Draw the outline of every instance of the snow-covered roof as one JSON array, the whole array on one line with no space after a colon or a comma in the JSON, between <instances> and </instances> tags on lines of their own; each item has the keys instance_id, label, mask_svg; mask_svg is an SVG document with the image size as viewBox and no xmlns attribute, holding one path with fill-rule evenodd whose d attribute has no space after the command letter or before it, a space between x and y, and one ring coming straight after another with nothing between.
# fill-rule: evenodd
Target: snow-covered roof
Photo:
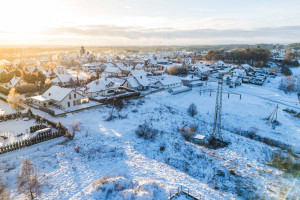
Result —
<instances>
[{"instance_id":1,"label":"snow-covered roof","mask_svg":"<svg viewBox=\"0 0 300 200\"><path fill-rule=\"evenodd\" d=\"M144 64L136 64L135 69L142 69L144 66Z\"/></svg>"},{"instance_id":2,"label":"snow-covered roof","mask_svg":"<svg viewBox=\"0 0 300 200\"><path fill-rule=\"evenodd\" d=\"M118 88L118 86L113 82L107 79L108 80L102 79L97 79L99 80L95 80L85 86L89 89L86 91L91 92L97 92L110 89Z\"/></svg>"},{"instance_id":3,"label":"snow-covered roof","mask_svg":"<svg viewBox=\"0 0 300 200\"><path fill-rule=\"evenodd\" d=\"M204 65L195 65L195 66L199 72L200 71L202 73L210 71L214 70L213 69Z\"/></svg>"},{"instance_id":4,"label":"snow-covered roof","mask_svg":"<svg viewBox=\"0 0 300 200\"><path fill-rule=\"evenodd\" d=\"M253 67L248 64L242 64L241 66L245 69L247 70L252 68Z\"/></svg>"},{"instance_id":5,"label":"snow-covered roof","mask_svg":"<svg viewBox=\"0 0 300 200\"><path fill-rule=\"evenodd\" d=\"M220 60L217 62L213 63L214 66L224 66L226 64L222 61Z\"/></svg>"},{"instance_id":6,"label":"snow-covered roof","mask_svg":"<svg viewBox=\"0 0 300 200\"><path fill-rule=\"evenodd\" d=\"M201 140L205 138L205 136L204 135L196 134L198 135L194 136L194 139L198 139Z\"/></svg>"},{"instance_id":7,"label":"snow-covered roof","mask_svg":"<svg viewBox=\"0 0 300 200\"><path fill-rule=\"evenodd\" d=\"M131 77L129 78L127 78L128 83L133 87L136 88L134 87L138 87L141 85L139 83L135 78Z\"/></svg>"},{"instance_id":8,"label":"snow-covered roof","mask_svg":"<svg viewBox=\"0 0 300 200\"><path fill-rule=\"evenodd\" d=\"M50 81L53 83L61 83L59 82L65 83L70 81L70 79L73 79L73 76L69 74L58 74L57 77L56 77Z\"/></svg>"},{"instance_id":9,"label":"snow-covered roof","mask_svg":"<svg viewBox=\"0 0 300 200\"><path fill-rule=\"evenodd\" d=\"M16 77L14 76L7 85L8 88L11 88L16 86L17 84L21 79L21 77Z\"/></svg>"},{"instance_id":10,"label":"snow-covered roof","mask_svg":"<svg viewBox=\"0 0 300 200\"><path fill-rule=\"evenodd\" d=\"M136 77L146 76L147 75L145 71L143 70L132 70L130 73L131 76Z\"/></svg>"},{"instance_id":11,"label":"snow-covered roof","mask_svg":"<svg viewBox=\"0 0 300 200\"><path fill-rule=\"evenodd\" d=\"M181 83L181 79L175 76L168 76L170 77L166 77L159 80L159 82L163 84L164 85L168 85Z\"/></svg>"},{"instance_id":12,"label":"snow-covered roof","mask_svg":"<svg viewBox=\"0 0 300 200\"><path fill-rule=\"evenodd\" d=\"M0 74L3 72L8 73L6 69L0 69Z\"/></svg>"},{"instance_id":13,"label":"snow-covered roof","mask_svg":"<svg viewBox=\"0 0 300 200\"><path fill-rule=\"evenodd\" d=\"M42 95L41 96L43 97L39 97L45 99L45 100L49 100L62 101L68 94L72 92L72 89L68 88L64 88L57 86L52 86Z\"/></svg>"},{"instance_id":14,"label":"snow-covered roof","mask_svg":"<svg viewBox=\"0 0 300 200\"><path fill-rule=\"evenodd\" d=\"M143 77L138 77L134 78L137 79L135 80L139 82L139 84L145 87L148 86L150 86L150 82L146 76L141 76Z\"/></svg>"},{"instance_id":15,"label":"snow-covered roof","mask_svg":"<svg viewBox=\"0 0 300 200\"><path fill-rule=\"evenodd\" d=\"M118 73L119 69L120 70L118 67L112 66L108 65L110 66L106 66L105 70L104 71L104 72L111 73Z\"/></svg>"},{"instance_id":16,"label":"snow-covered roof","mask_svg":"<svg viewBox=\"0 0 300 200\"><path fill-rule=\"evenodd\" d=\"M234 75L242 75L246 73L244 69L234 69L233 72Z\"/></svg>"}]
</instances>

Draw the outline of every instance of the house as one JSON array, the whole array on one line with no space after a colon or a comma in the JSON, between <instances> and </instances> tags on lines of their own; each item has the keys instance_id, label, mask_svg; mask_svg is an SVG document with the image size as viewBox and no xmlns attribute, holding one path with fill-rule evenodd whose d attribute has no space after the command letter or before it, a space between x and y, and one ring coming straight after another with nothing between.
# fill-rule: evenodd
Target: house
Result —
<instances>
[{"instance_id":1,"label":"house","mask_svg":"<svg viewBox=\"0 0 300 200\"><path fill-rule=\"evenodd\" d=\"M121 72L120 68L116 67L112 64L110 63L106 63L105 66L106 66L104 71L103 73L108 76L122 76L122 70Z\"/></svg>"},{"instance_id":2,"label":"house","mask_svg":"<svg viewBox=\"0 0 300 200\"><path fill-rule=\"evenodd\" d=\"M201 86L203 85L203 83L199 77L192 75L193 76L184 77L186 78L181 79L184 86L190 87Z\"/></svg>"},{"instance_id":3,"label":"house","mask_svg":"<svg viewBox=\"0 0 300 200\"><path fill-rule=\"evenodd\" d=\"M200 75L204 75L206 76L210 75L213 70L213 69L204 65L195 65L197 66L193 66L195 67L194 74L200 76Z\"/></svg>"},{"instance_id":4,"label":"house","mask_svg":"<svg viewBox=\"0 0 300 200\"><path fill-rule=\"evenodd\" d=\"M238 76L224 76L225 82L226 80L226 85L229 85L229 87L233 87L240 86L242 82L242 79L237 77Z\"/></svg>"},{"instance_id":5,"label":"house","mask_svg":"<svg viewBox=\"0 0 300 200\"><path fill-rule=\"evenodd\" d=\"M20 86L24 86L28 84L20 77L16 77L14 76L5 86L8 88L12 88Z\"/></svg>"},{"instance_id":6,"label":"house","mask_svg":"<svg viewBox=\"0 0 300 200\"><path fill-rule=\"evenodd\" d=\"M58 66L56 66L55 69L56 74L66 74L67 72L67 67L60 65Z\"/></svg>"},{"instance_id":7,"label":"house","mask_svg":"<svg viewBox=\"0 0 300 200\"><path fill-rule=\"evenodd\" d=\"M43 107L48 108L46 107L53 106L58 107L63 109L67 109L84 103L86 103L90 100L88 98L77 92L72 89L68 88L62 88L58 86L51 86L46 92L41 95L37 96L30 97L28 98L28 102L39 107Z\"/></svg>"},{"instance_id":8,"label":"house","mask_svg":"<svg viewBox=\"0 0 300 200\"><path fill-rule=\"evenodd\" d=\"M125 82L124 82L122 86L132 89L137 90L145 90L149 89L150 85L150 82L146 76L142 76L138 77L128 77Z\"/></svg>"},{"instance_id":9,"label":"house","mask_svg":"<svg viewBox=\"0 0 300 200\"><path fill-rule=\"evenodd\" d=\"M246 76L246 71L243 69L233 69L232 71L232 75L237 77L241 77Z\"/></svg>"},{"instance_id":10,"label":"house","mask_svg":"<svg viewBox=\"0 0 300 200\"><path fill-rule=\"evenodd\" d=\"M71 85L71 82L74 81L73 76L69 74L58 74L55 78L51 80L51 83L56 86L67 86Z\"/></svg>"},{"instance_id":11,"label":"house","mask_svg":"<svg viewBox=\"0 0 300 200\"><path fill-rule=\"evenodd\" d=\"M219 61L212 64L212 67L224 67L225 65L225 63L223 61L219 60Z\"/></svg>"},{"instance_id":12,"label":"house","mask_svg":"<svg viewBox=\"0 0 300 200\"><path fill-rule=\"evenodd\" d=\"M145 76L146 78L147 74L144 70L131 70L128 75L128 77L137 77L135 78L139 77L140 78L144 76Z\"/></svg>"},{"instance_id":13,"label":"house","mask_svg":"<svg viewBox=\"0 0 300 200\"><path fill-rule=\"evenodd\" d=\"M242 64L241 67L247 72L248 72L253 70L252 66L251 66L248 64Z\"/></svg>"},{"instance_id":14,"label":"house","mask_svg":"<svg viewBox=\"0 0 300 200\"><path fill-rule=\"evenodd\" d=\"M86 95L90 97L107 96L109 96L116 93L119 87L118 85L108 79L97 79L99 80L95 80L90 83L86 85L86 89L82 92Z\"/></svg>"},{"instance_id":15,"label":"house","mask_svg":"<svg viewBox=\"0 0 300 200\"><path fill-rule=\"evenodd\" d=\"M170 77L165 77L155 82L154 85L160 88L169 88L178 87L182 85L182 83L181 79L175 76L168 76Z\"/></svg>"}]
</instances>

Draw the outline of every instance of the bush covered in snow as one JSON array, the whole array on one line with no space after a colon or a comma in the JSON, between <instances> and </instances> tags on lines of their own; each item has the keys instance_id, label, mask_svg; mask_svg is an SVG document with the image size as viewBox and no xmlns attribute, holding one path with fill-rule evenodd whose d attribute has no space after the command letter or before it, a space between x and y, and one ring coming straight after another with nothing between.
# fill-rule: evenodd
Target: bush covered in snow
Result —
<instances>
[{"instance_id":1,"label":"bush covered in snow","mask_svg":"<svg viewBox=\"0 0 300 200\"><path fill-rule=\"evenodd\" d=\"M3 200L8 200L9 198L9 193L10 195L8 188L6 184L4 184L3 180L2 182L2 178L0 175L0 199Z\"/></svg>"},{"instance_id":2,"label":"bush covered in snow","mask_svg":"<svg viewBox=\"0 0 300 200\"><path fill-rule=\"evenodd\" d=\"M141 181L137 180L132 180L122 176L117 176L115 177L104 177L92 183L85 193L85 198L90 199L106 200L121 199L133 199L131 200L140 199L146 200L167 199L168 197L166 191L162 189L159 183L155 181L150 179Z\"/></svg>"},{"instance_id":3,"label":"bush covered in snow","mask_svg":"<svg viewBox=\"0 0 300 200\"><path fill-rule=\"evenodd\" d=\"M300 92L300 78L295 76L289 76L287 77L283 77L280 82L279 87L279 89L285 92Z\"/></svg>"},{"instance_id":4,"label":"bush covered in snow","mask_svg":"<svg viewBox=\"0 0 300 200\"><path fill-rule=\"evenodd\" d=\"M191 106L189 106L187 111L190 116L193 117L196 115L197 115L198 111L197 110L197 106L193 103L191 104L189 105Z\"/></svg>"},{"instance_id":5,"label":"bush covered in snow","mask_svg":"<svg viewBox=\"0 0 300 200\"><path fill-rule=\"evenodd\" d=\"M159 131L155 129L150 126L149 124L145 123L143 124L138 126L138 127L135 132L138 137L141 137L145 139L146 140L150 139L154 139L158 132Z\"/></svg>"},{"instance_id":6,"label":"bush covered in snow","mask_svg":"<svg viewBox=\"0 0 300 200\"><path fill-rule=\"evenodd\" d=\"M196 126L192 125L190 126L183 126L180 130L181 133L184 138L188 141L190 141L192 137L196 134Z\"/></svg>"}]
</instances>

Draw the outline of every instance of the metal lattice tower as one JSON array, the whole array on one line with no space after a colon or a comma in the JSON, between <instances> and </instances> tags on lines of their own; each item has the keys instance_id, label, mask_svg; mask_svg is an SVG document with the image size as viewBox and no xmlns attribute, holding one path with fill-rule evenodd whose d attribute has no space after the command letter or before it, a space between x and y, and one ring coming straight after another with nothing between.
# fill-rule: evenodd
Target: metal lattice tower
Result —
<instances>
[{"instance_id":1,"label":"metal lattice tower","mask_svg":"<svg viewBox=\"0 0 300 200\"><path fill-rule=\"evenodd\" d=\"M221 139L221 116L222 106L222 102L223 78L224 74L220 74L218 78L218 84L216 98L215 113L214 120L213 131L211 136L212 138L216 138Z\"/></svg>"}]
</instances>

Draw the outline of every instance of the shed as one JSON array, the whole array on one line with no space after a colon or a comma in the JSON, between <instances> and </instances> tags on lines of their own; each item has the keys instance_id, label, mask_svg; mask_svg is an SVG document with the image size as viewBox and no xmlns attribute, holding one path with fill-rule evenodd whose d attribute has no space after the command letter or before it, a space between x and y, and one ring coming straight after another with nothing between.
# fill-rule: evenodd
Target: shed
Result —
<instances>
[{"instance_id":1,"label":"shed","mask_svg":"<svg viewBox=\"0 0 300 200\"><path fill-rule=\"evenodd\" d=\"M205 136L203 135L197 134L197 135L193 137L193 142L197 144L204 144L205 142Z\"/></svg>"}]
</instances>

